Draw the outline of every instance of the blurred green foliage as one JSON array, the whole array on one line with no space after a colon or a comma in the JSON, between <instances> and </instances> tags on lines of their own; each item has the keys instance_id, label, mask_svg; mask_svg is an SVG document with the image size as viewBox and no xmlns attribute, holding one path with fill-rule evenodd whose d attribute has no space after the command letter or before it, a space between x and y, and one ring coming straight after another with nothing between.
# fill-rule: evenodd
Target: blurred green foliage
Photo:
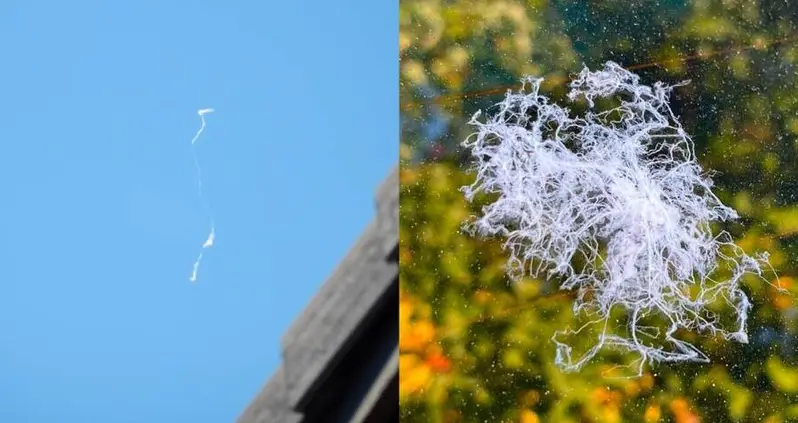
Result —
<instances>
[{"instance_id":1,"label":"blurred green foliage","mask_svg":"<svg viewBox=\"0 0 798 423\"><path fill-rule=\"evenodd\" d=\"M631 1L519 0L402 0L400 7L402 154L400 224L400 399L403 422L767 422L798 421L798 284L794 280L798 243L798 4L773 0ZM468 156L457 145L472 132L466 122L476 110L490 107L525 74L547 77L544 89L556 99L564 95L569 77L585 64L593 68L610 59L635 70L646 82L692 80L674 92L672 105L688 132L694 136L702 165L713 170L720 198L740 212L741 220L726 227L748 253L767 249L788 295L752 278L745 287L754 303L747 346L690 333L682 335L710 356L712 363L649 366L642 378L621 379L617 366L631 363L636 357L606 352L579 373L564 374L554 364L553 332L573 325L571 293L559 291L555 280L526 280L512 284L503 273L507 257L499 240L476 239L460 232L461 224L481 206L467 204L458 189L473 178L465 172Z\"/></svg>"}]
</instances>

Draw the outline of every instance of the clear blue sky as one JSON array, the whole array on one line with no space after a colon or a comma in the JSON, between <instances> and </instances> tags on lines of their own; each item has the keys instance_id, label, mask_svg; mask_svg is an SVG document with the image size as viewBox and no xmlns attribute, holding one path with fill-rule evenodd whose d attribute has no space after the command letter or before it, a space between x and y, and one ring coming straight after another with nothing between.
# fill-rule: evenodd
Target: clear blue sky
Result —
<instances>
[{"instance_id":1,"label":"clear blue sky","mask_svg":"<svg viewBox=\"0 0 798 423\"><path fill-rule=\"evenodd\" d=\"M233 422L278 364L280 335L303 308L374 215L373 192L398 158L398 56L396 3L365 0L341 1L25 1L4 1L0 13L1 64L0 69L0 347L0 423ZM217 220L217 244L206 253L197 284L188 282L191 266L209 230L196 192L190 140L200 126L197 109L215 107L197 147L207 194Z\"/></svg>"}]
</instances>

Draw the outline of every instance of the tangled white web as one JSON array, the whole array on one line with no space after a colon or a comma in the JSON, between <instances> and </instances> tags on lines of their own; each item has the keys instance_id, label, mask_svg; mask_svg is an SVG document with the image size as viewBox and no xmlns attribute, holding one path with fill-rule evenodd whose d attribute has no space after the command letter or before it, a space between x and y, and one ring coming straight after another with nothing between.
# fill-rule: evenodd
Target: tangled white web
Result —
<instances>
[{"instance_id":1,"label":"tangled white web","mask_svg":"<svg viewBox=\"0 0 798 423\"><path fill-rule=\"evenodd\" d=\"M676 337L678 331L695 331L747 344L746 322L751 303L741 288L741 279L748 273L763 278L763 268L769 265L767 252L750 256L735 245L728 231L713 234L711 223L736 219L738 213L726 206L711 192L712 181L696 161L693 141L684 130L668 104L668 96L674 87L658 82L652 86L641 85L638 76L609 61L601 71L591 72L585 67L570 84L569 100L585 99L587 107L584 117L572 117L568 109L553 103L539 91L543 78L525 78L520 93L508 92L495 114L480 122L480 111L470 121L478 130L463 143L474 156L476 181L462 190L469 202L479 193L499 194L467 227L475 235L504 237L504 247L510 254L507 273L514 279L546 271L549 277L560 277L562 290L575 290L574 312L588 317L589 322L578 329L557 331L552 339L556 346L555 363L565 371L578 371L605 347L640 354L638 376L647 362L709 362L708 357L692 344ZM572 344L562 339L579 334L588 327L598 328L594 346L576 355ZM732 318L723 320L714 310L719 304L727 307ZM615 105L600 111L594 100L605 97ZM647 321L664 322L664 334ZM616 317L618 309L626 316L622 323Z\"/></svg>"}]
</instances>

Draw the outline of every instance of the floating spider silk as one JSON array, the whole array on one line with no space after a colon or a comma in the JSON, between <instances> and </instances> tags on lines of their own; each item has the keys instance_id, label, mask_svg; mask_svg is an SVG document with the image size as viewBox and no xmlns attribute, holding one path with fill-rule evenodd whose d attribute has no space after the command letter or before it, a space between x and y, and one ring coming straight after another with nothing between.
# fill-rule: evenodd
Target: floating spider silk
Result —
<instances>
[{"instance_id":1,"label":"floating spider silk","mask_svg":"<svg viewBox=\"0 0 798 423\"><path fill-rule=\"evenodd\" d=\"M762 278L763 266L769 266L767 253L747 256L725 231L713 236L710 223L738 218L734 210L722 204L711 191L712 183L696 161L693 142L676 118L667 101L673 87L658 82L652 86L640 85L638 76L609 61L601 71L592 72L585 68L570 85L569 101L585 98L588 108L584 117L571 117L569 110L552 103L538 92L543 79L525 77L520 93L508 92L495 114L481 123L479 111L470 122L478 130L463 143L475 157L476 182L462 189L469 202L480 192L498 194L498 199L483 208L482 213L467 225L472 234L504 237L504 247L509 253L508 274L516 280L525 275L537 276L542 269L550 276L562 278L561 290L575 290L574 313L587 315L590 322L576 330L557 331L552 339L556 346L555 363L565 371L578 371L604 347L640 354L638 376L646 362L709 362L708 358L692 344L674 337L677 330L696 331L747 344L746 321L751 304L740 286L742 276L750 273ZM574 345L561 338L585 338L588 326L597 333L594 346L582 354L574 354ZM596 98L614 99L616 106L603 111L596 111ZM725 306L727 319L712 310ZM664 322L664 335L652 325ZM618 320L616 311L624 311L625 321ZM724 273L722 281L712 278Z\"/></svg>"},{"instance_id":2,"label":"floating spider silk","mask_svg":"<svg viewBox=\"0 0 798 423\"><path fill-rule=\"evenodd\" d=\"M215 224L213 214L211 209L203 194L201 168L196 153L195 144L206 127L205 115L216 111L211 108L207 108L196 111L201 119L201 127L191 141L191 146L197 177L197 181L198 195L210 220L210 230L205 242L202 245L200 253L194 263L191 275L189 279L192 282L196 282L199 268L203 257L204 250L213 246L215 238Z\"/></svg>"}]
</instances>

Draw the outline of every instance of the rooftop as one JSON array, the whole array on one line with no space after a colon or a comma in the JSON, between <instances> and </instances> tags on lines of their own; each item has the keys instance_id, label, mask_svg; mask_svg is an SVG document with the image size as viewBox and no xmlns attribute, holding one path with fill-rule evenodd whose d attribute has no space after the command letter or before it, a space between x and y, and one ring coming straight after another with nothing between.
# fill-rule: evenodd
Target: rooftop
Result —
<instances>
[{"instance_id":1,"label":"rooftop","mask_svg":"<svg viewBox=\"0 0 798 423\"><path fill-rule=\"evenodd\" d=\"M281 341L282 363L238 420L238 423L385 422L398 421L398 218L399 196L398 168L394 168L376 191L376 216L334 272L283 336Z\"/></svg>"}]
</instances>

